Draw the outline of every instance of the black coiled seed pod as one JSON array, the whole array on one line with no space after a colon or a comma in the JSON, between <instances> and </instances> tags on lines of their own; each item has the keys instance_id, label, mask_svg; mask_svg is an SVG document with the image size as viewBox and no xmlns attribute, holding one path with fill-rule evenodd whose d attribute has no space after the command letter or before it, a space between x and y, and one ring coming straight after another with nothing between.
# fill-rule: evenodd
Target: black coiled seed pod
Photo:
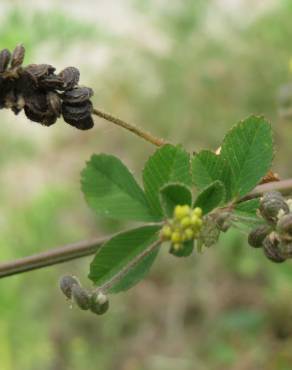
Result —
<instances>
[{"instance_id":1,"label":"black coiled seed pod","mask_svg":"<svg viewBox=\"0 0 292 370\"><path fill-rule=\"evenodd\" d=\"M11 54L9 50L7 49L3 49L0 53L0 73L3 73L7 68L9 64L11 58Z\"/></svg>"},{"instance_id":2,"label":"black coiled seed pod","mask_svg":"<svg viewBox=\"0 0 292 370\"><path fill-rule=\"evenodd\" d=\"M279 192L275 191L270 191L272 192L265 193L263 197L261 198L260 205L259 209L262 216L266 220L271 223L276 223L278 220L278 216L281 211L285 214L289 213L289 207L282 195Z\"/></svg>"},{"instance_id":3,"label":"black coiled seed pod","mask_svg":"<svg viewBox=\"0 0 292 370\"><path fill-rule=\"evenodd\" d=\"M83 288L79 285L74 285L72 288L72 297L73 299L79 307L80 308L83 310L87 310L90 308L91 298L90 294L88 293L86 289Z\"/></svg>"},{"instance_id":4,"label":"black coiled seed pod","mask_svg":"<svg viewBox=\"0 0 292 370\"><path fill-rule=\"evenodd\" d=\"M0 51L0 109L4 108L11 109L16 115L23 109L26 116L32 121L37 122L45 126L50 126L56 122L58 118L62 115L65 122L81 130L87 130L93 127L94 123L92 117L93 108L90 99L93 94L93 90L87 87L82 87L78 86L80 75L79 70L74 67L68 67L56 75L54 67L49 64L31 64L26 66L22 66L23 61L25 54L25 48L21 45L17 45L12 54L6 49Z\"/></svg>"},{"instance_id":5,"label":"black coiled seed pod","mask_svg":"<svg viewBox=\"0 0 292 370\"><path fill-rule=\"evenodd\" d=\"M21 66L23 62L25 54L25 50L23 46L24 45L17 45L12 54L11 59L11 68L15 68Z\"/></svg>"},{"instance_id":6,"label":"black coiled seed pod","mask_svg":"<svg viewBox=\"0 0 292 370\"><path fill-rule=\"evenodd\" d=\"M249 245L255 248L259 248L263 246L263 242L264 240L271 231L271 227L267 225L261 225L250 232L248 236L248 241Z\"/></svg>"},{"instance_id":7,"label":"black coiled seed pod","mask_svg":"<svg viewBox=\"0 0 292 370\"><path fill-rule=\"evenodd\" d=\"M100 292L95 292L92 294L90 308L91 312L92 312L98 315L101 315L107 312L109 308L109 303L108 299L106 295Z\"/></svg>"},{"instance_id":8,"label":"black coiled seed pod","mask_svg":"<svg viewBox=\"0 0 292 370\"><path fill-rule=\"evenodd\" d=\"M279 247L280 242L275 233L272 233L267 236L263 242L263 250L266 257L272 261L277 263L281 263L285 261L285 257L281 254Z\"/></svg>"},{"instance_id":9,"label":"black coiled seed pod","mask_svg":"<svg viewBox=\"0 0 292 370\"><path fill-rule=\"evenodd\" d=\"M73 298L72 297L72 289L74 285L76 285L80 286L80 284L77 278L73 276L69 275L64 275L66 276L61 277L59 283L60 288L64 295L69 299Z\"/></svg>"},{"instance_id":10,"label":"black coiled seed pod","mask_svg":"<svg viewBox=\"0 0 292 370\"><path fill-rule=\"evenodd\" d=\"M60 77L63 83L63 86L64 90L70 90L72 89L78 84L80 76L80 73L78 69L74 67L67 67L59 73L58 77Z\"/></svg>"}]
</instances>

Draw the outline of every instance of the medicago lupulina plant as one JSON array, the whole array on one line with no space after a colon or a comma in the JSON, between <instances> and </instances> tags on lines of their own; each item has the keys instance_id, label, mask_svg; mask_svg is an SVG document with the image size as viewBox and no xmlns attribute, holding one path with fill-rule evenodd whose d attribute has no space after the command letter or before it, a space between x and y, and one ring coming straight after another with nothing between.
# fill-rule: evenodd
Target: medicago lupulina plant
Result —
<instances>
[{"instance_id":1,"label":"medicago lupulina plant","mask_svg":"<svg viewBox=\"0 0 292 370\"><path fill-rule=\"evenodd\" d=\"M95 287L90 291L82 287L77 277L69 275L60 278L60 287L65 296L83 310L89 310L97 314L104 314L109 308L108 295L128 290L145 278L162 248L167 248L173 257L187 257L196 252L198 259L200 252L216 244L221 234L240 224L251 229L247 240L252 247L261 248L263 255L275 262L283 262L292 256L292 208L290 199L285 200L281 193L274 190L267 192L257 191L259 185L270 170L273 158L273 142L271 126L263 117L251 116L235 125L224 138L219 153L207 150L189 154L182 145L171 145L138 128L93 108L89 99L92 95L92 89L76 87L79 78L74 67L58 75L54 75L54 70L47 67L21 67L22 62L7 68L11 56L4 53L8 62L0 65L0 97L2 108L10 108L18 113L21 108L34 112L41 124L48 125L49 117L54 122L62 113L65 120L70 116L73 126L84 129L92 127L91 114L95 114L125 128L159 147L145 163L142 176L143 187L139 184L125 164L117 157L107 154L93 154L81 173L81 187L86 201L95 213L101 217L137 223L136 227L119 233L102 241L96 239L91 245L71 246L69 255L64 248L53 252L60 258L58 260L51 254L45 263L41 263L41 256L10 264L0 265L0 276L5 276L80 257L96 252L89 269L89 278ZM34 80L30 86L26 84L19 75ZM59 103L52 105L52 92ZM11 64L16 59L14 51ZM32 70L37 76L31 77Z\"/></svg>"}]
</instances>

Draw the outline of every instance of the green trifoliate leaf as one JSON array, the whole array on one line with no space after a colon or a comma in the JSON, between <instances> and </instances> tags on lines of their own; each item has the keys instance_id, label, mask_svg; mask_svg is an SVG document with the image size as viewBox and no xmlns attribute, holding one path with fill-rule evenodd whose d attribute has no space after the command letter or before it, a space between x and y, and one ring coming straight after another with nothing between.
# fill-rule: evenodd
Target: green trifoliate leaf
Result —
<instances>
[{"instance_id":1,"label":"green trifoliate leaf","mask_svg":"<svg viewBox=\"0 0 292 370\"><path fill-rule=\"evenodd\" d=\"M262 117L251 116L233 127L224 139L221 150L221 156L228 164L230 168L231 192L233 198L238 198L243 196L253 189L265 175L271 167L273 156L273 143L271 127L269 123Z\"/></svg>"},{"instance_id":2,"label":"green trifoliate leaf","mask_svg":"<svg viewBox=\"0 0 292 370\"><path fill-rule=\"evenodd\" d=\"M168 184L161 188L160 193L161 206L162 206L165 216L169 218L173 217L173 212L176 205L187 205L192 206L192 194L190 188L183 184L177 183Z\"/></svg>"},{"instance_id":3,"label":"green trifoliate leaf","mask_svg":"<svg viewBox=\"0 0 292 370\"><path fill-rule=\"evenodd\" d=\"M124 164L117 158L111 155L99 154L101 155L93 155L83 171L81 175L81 179L82 189L86 200L90 207L99 215L115 219L142 221L155 221L155 217L153 216L143 191L137 183L133 176Z\"/></svg>"},{"instance_id":4,"label":"green trifoliate leaf","mask_svg":"<svg viewBox=\"0 0 292 370\"><path fill-rule=\"evenodd\" d=\"M194 185L196 186L198 190L203 190L217 180L222 182L224 184L226 195L226 200L230 199L230 195L231 190L230 185L230 171L228 165L221 156L222 155L217 155L213 152L207 150L203 150L196 154L192 159L192 176Z\"/></svg>"},{"instance_id":5,"label":"green trifoliate leaf","mask_svg":"<svg viewBox=\"0 0 292 370\"><path fill-rule=\"evenodd\" d=\"M162 219L163 217L163 211L160 203L159 194L160 189L169 182L179 182L187 185L191 185L190 160L189 154L180 146L175 146L167 144L157 150L148 160L145 165L143 173L143 180L145 192L153 213L158 217Z\"/></svg>"},{"instance_id":6,"label":"green trifoliate leaf","mask_svg":"<svg viewBox=\"0 0 292 370\"><path fill-rule=\"evenodd\" d=\"M214 209L221 205L224 202L225 198L225 189L221 181L216 180L218 181L215 181L210 185L205 188L197 197L194 203L194 207L200 207L202 210L204 215L210 212Z\"/></svg>"},{"instance_id":7,"label":"green trifoliate leaf","mask_svg":"<svg viewBox=\"0 0 292 370\"><path fill-rule=\"evenodd\" d=\"M112 284L109 292L116 293L130 288L143 278L149 270L155 259L158 252L158 248L156 248L131 268L129 268L131 262L153 244L158 238L158 233L160 226L153 225L149 226L144 226L118 234L108 241L104 245L94 258L90 266L90 270L89 277L97 286L101 286L111 280L119 274L121 274L119 279Z\"/></svg>"}]
</instances>

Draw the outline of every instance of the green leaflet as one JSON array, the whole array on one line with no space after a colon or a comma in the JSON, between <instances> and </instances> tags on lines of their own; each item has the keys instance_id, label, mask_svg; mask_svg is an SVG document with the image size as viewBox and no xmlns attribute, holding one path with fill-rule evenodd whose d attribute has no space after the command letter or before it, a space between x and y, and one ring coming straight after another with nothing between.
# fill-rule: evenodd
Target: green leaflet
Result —
<instances>
[{"instance_id":1,"label":"green leaflet","mask_svg":"<svg viewBox=\"0 0 292 370\"><path fill-rule=\"evenodd\" d=\"M157 150L148 160L145 165L143 172L143 180L146 197L155 216L161 219L163 216L163 211L160 203L159 194L160 189L169 182L179 182L187 185L191 185L190 160L189 154L180 146L175 146L167 144Z\"/></svg>"},{"instance_id":2,"label":"green leaflet","mask_svg":"<svg viewBox=\"0 0 292 370\"><path fill-rule=\"evenodd\" d=\"M160 191L160 195L161 205L164 211L164 213L167 218L171 218L173 216L173 212L176 205L187 205L192 206L192 195L191 191L188 187L183 184L177 183L172 183L164 186Z\"/></svg>"},{"instance_id":3,"label":"green leaflet","mask_svg":"<svg viewBox=\"0 0 292 370\"><path fill-rule=\"evenodd\" d=\"M113 156L104 154L93 155L82 172L81 179L82 189L86 200L90 207L99 215L116 219L140 221L155 221L156 219L153 215L149 207L143 191L137 183L133 176L124 164L117 158Z\"/></svg>"},{"instance_id":4,"label":"green leaflet","mask_svg":"<svg viewBox=\"0 0 292 370\"><path fill-rule=\"evenodd\" d=\"M158 232L161 226L152 225L150 226L145 226L119 233L104 244L100 251L98 251L90 266L89 278L98 286L100 286L111 279L122 270L129 265L130 262L158 239ZM128 289L142 279L149 270L157 255L158 249L152 252L130 270L123 277L119 282L115 283L110 292L115 293Z\"/></svg>"},{"instance_id":5,"label":"green leaflet","mask_svg":"<svg viewBox=\"0 0 292 370\"><path fill-rule=\"evenodd\" d=\"M261 180L271 167L273 156L273 141L271 127L269 123L262 117L250 116L233 127L225 137L222 146L220 156L227 162L230 169L231 191L233 198L238 198L243 196L253 189Z\"/></svg>"},{"instance_id":6,"label":"green leaflet","mask_svg":"<svg viewBox=\"0 0 292 370\"><path fill-rule=\"evenodd\" d=\"M202 210L204 215L210 212L215 208L216 208L224 202L225 196L225 189L222 183L222 182L218 181L215 181L204 189L197 197L194 203L194 207L200 207Z\"/></svg>"}]
</instances>

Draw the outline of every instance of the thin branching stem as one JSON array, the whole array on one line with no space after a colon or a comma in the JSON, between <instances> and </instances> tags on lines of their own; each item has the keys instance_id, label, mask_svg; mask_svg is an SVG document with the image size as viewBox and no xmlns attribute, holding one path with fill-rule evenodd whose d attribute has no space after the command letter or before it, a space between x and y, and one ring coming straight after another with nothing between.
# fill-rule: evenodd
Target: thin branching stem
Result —
<instances>
[{"instance_id":1,"label":"thin branching stem","mask_svg":"<svg viewBox=\"0 0 292 370\"><path fill-rule=\"evenodd\" d=\"M108 238L94 238L92 239L66 245L52 249L33 255L0 264L0 278L38 269L72 260L94 254L102 245Z\"/></svg>"},{"instance_id":2,"label":"thin branching stem","mask_svg":"<svg viewBox=\"0 0 292 370\"><path fill-rule=\"evenodd\" d=\"M0 278L38 269L65 262L75 259L95 254L96 252L108 238L95 238L92 239L71 244L56 248L30 256L7 262L0 264ZM264 184L258 186L246 196L240 200L243 201L255 198L260 196L265 192L273 190L277 190L287 196L292 194L292 179L283 180Z\"/></svg>"},{"instance_id":3,"label":"thin branching stem","mask_svg":"<svg viewBox=\"0 0 292 370\"><path fill-rule=\"evenodd\" d=\"M128 123L124 121L119 118L115 117L108 113L102 111L98 109L94 108L93 110L93 114L119 126L133 133L143 139L158 147L165 145L167 143L164 139L158 138L136 126L132 124Z\"/></svg>"}]
</instances>

